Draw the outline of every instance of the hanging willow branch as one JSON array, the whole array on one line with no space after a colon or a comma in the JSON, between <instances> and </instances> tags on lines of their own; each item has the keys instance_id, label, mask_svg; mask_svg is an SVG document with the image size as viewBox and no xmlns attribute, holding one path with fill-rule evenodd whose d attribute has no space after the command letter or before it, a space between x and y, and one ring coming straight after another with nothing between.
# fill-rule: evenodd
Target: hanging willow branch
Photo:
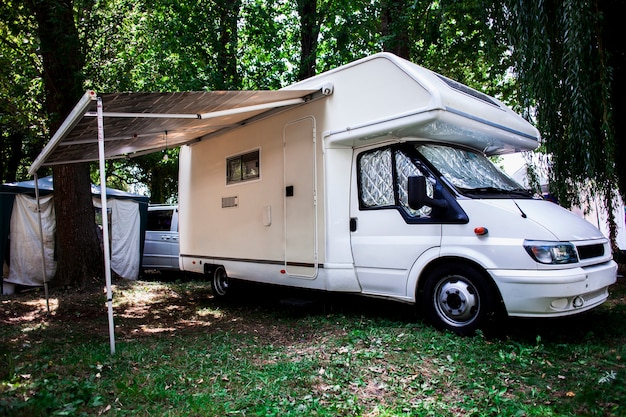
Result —
<instances>
[{"instance_id":1,"label":"hanging willow branch","mask_svg":"<svg viewBox=\"0 0 626 417\"><path fill-rule=\"evenodd\" d=\"M560 204L566 207L587 206L592 199L597 197L608 213L612 213L617 199L616 148L612 108L611 69L607 62L602 40L603 14L597 9L597 3L588 0L542 1L508 0L505 5L507 15L509 40L513 48L513 59L521 88L521 96L530 113L535 115L537 126L542 133L546 152L550 155L549 178L550 192L557 197ZM615 242L616 223L612 215L610 221L611 240Z\"/></svg>"}]
</instances>

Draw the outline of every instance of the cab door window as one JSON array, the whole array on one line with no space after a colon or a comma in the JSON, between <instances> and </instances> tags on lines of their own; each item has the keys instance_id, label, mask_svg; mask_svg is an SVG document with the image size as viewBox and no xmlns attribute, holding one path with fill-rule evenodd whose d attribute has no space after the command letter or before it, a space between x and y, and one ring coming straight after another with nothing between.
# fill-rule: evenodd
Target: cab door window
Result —
<instances>
[{"instance_id":1,"label":"cab door window","mask_svg":"<svg viewBox=\"0 0 626 417\"><path fill-rule=\"evenodd\" d=\"M374 209L391 208L399 210L404 217L415 219L428 217L433 209L429 207L424 207L419 210L412 210L408 204L408 177L413 176L424 176L425 174L408 155L401 150L389 147L366 152L360 155L358 161L358 177L360 204L360 209ZM428 181L428 192L431 197L433 193L432 182Z\"/></svg>"}]
</instances>

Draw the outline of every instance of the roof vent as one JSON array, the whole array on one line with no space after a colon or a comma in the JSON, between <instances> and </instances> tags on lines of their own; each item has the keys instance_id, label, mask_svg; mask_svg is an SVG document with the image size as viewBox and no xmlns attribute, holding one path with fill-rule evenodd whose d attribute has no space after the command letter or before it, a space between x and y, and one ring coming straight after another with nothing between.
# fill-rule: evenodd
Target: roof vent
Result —
<instances>
[{"instance_id":1,"label":"roof vent","mask_svg":"<svg viewBox=\"0 0 626 417\"><path fill-rule=\"evenodd\" d=\"M478 99L495 106L500 108L499 104L492 100L490 97L483 93L477 91L467 86L462 84L440 75L435 74L450 87L454 89Z\"/></svg>"}]
</instances>

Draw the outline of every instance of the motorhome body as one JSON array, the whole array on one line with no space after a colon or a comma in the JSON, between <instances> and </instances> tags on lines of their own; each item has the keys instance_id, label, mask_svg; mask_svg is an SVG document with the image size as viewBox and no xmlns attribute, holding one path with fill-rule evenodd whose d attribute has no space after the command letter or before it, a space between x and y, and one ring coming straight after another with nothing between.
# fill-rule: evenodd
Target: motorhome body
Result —
<instances>
[{"instance_id":1,"label":"motorhome body","mask_svg":"<svg viewBox=\"0 0 626 417\"><path fill-rule=\"evenodd\" d=\"M294 89L322 88L324 96L180 148L179 193L181 269L210 274L215 294L226 295L232 278L322 290L349 292L389 298L422 305L430 319L438 326L461 332L473 331L489 313L502 306L510 316L563 316L588 310L605 301L617 274L607 239L591 225L552 203L531 198L484 157L536 148L539 138L537 130L501 102L395 56L383 52L287 87Z\"/></svg>"}]
</instances>

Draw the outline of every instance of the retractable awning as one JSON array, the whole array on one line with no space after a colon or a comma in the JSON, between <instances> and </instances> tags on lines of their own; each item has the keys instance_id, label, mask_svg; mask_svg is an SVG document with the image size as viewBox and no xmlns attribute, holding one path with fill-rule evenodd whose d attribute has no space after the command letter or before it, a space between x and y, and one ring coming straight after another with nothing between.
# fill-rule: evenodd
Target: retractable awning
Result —
<instances>
[{"instance_id":1,"label":"retractable awning","mask_svg":"<svg viewBox=\"0 0 626 417\"><path fill-rule=\"evenodd\" d=\"M323 94L319 90L279 90L275 91L228 91L156 93L110 93L97 95L94 91L87 91L71 113L28 170L33 176L40 167L54 165L98 160L98 127L96 102L101 100L105 148L105 159L132 157L190 143L224 129L232 128L281 109L302 104Z\"/></svg>"},{"instance_id":2,"label":"retractable awning","mask_svg":"<svg viewBox=\"0 0 626 417\"><path fill-rule=\"evenodd\" d=\"M86 92L30 167L29 174L35 177L35 190L38 200L37 172L39 167L90 161L99 161L100 184L106 184L105 159L132 157L202 140L225 129L230 129L253 121L292 106L301 105L309 101L332 93L332 88L324 86L316 90L244 91L187 92L175 93L115 93L98 95L93 91ZM112 298L109 237L108 228L103 227L103 251L109 323L110 345L111 353L115 354L115 345ZM106 189L101 186L102 224L108 224ZM45 266L42 245L42 267L47 301L48 297ZM40 234L43 236L40 217Z\"/></svg>"}]
</instances>

